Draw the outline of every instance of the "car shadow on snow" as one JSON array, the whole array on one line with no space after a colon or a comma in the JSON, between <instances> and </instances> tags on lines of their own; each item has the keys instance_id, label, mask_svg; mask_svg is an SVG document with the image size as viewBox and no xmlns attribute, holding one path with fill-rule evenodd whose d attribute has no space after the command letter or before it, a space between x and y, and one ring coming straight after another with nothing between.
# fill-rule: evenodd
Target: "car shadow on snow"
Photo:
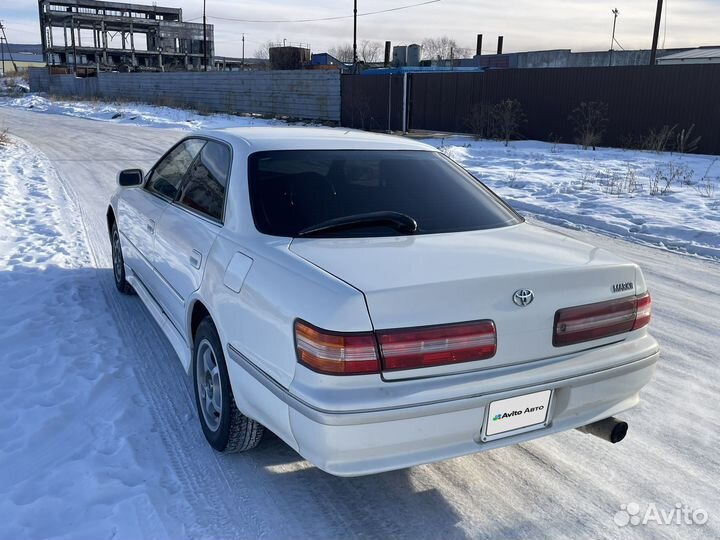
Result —
<instances>
[{"instance_id":1,"label":"car shadow on snow","mask_svg":"<svg viewBox=\"0 0 720 540\"><path fill-rule=\"evenodd\" d=\"M219 468L217 474L246 494L248 506L254 507L267 528L268 537L464 538L478 534L459 527L464 520L443 493L434 484L433 478L453 469L452 464L432 465L397 471L356 478L338 478L317 469L269 430L258 448L243 454L219 455L205 442L197 420L191 379L186 374L168 342L157 342L161 333L137 297L125 297L115 291L111 269L84 268L68 269L51 265L43 269L17 265L12 271L0 271L0 349L16 360L0 363L0 377L10 379L23 375L21 383L27 407L39 399L45 408L56 404L71 414L60 414L62 425L77 426L82 437L62 442L67 447L91 447L97 443L92 426L105 420L99 408L97 416L80 415L77 409L87 406L86 399L118 403L135 422L126 425L120 421L104 443L111 451L104 458L108 467L113 466L113 453L122 440L142 444L134 450L148 457L135 463L140 468L155 467L163 451L156 445L161 444L178 460L176 476L183 477L183 468ZM155 406L146 394L159 380L166 391ZM18 419L25 413L9 410L0 415ZM60 470L67 466L64 457L52 466ZM69 387L76 389L70 396L60 391ZM181 492L192 488L178 483ZM155 429L163 432L161 443ZM11 391L4 398L15 399ZM215 489L202 484L199 489Z\"/></svg>"},{"instance_id":2,"label":"car shadow on snow","mask_svg":"<svg viewBox=\"0 0 720 540\"><path fill-rule=\"evenodd\" d=\"M263 440L258 447L244 454L221 456L221 461L240 474L245 482L257 483L274 499L281 501L284 519L292 521L293 537L338 538L342 537L385 538L428 538L459 539L469 537L458 525L463 520L438 489L417 481L418 476L413 474L412 468L359 477L339 477L328 474L308 462L273 433L266 430Z\"/></svg>"}]
</instances>

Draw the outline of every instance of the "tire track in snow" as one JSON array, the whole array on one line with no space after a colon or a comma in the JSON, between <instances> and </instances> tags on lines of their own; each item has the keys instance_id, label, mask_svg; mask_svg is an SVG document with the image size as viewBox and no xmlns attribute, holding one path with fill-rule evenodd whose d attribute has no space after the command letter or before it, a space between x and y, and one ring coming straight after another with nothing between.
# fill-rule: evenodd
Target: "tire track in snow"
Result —
<instances>
[{"instance_id":1,"label":"tire track in snow","mask_svg":"<svg viewBox=\"0 0 720 540\"><path fill-rule=\"evenodd\" d=\"M81 217L98 280L101 284L105 299L124 341L138 359L148 359L132 364L143 398L151 409L173 472L183 487L182 493L188 499L176 516L184 522L193 524L185 533L192 537L204 536L210 531L230 537L255 537L260 535L258 521L254 516L243 515L242 527L232 517L239 507L247 507L243 490L240 486L230 487L211 450L202 438L195 417L194 403L186 375L169 343L138 298L122 298L111 280L113 274L99 270L110 266L110 252L105 223L97 223L89 214L60 166L58 175L65 188L80 209ZM167 403L173 403L174 407L167 407Z\"/></svg>"}]
</instances>

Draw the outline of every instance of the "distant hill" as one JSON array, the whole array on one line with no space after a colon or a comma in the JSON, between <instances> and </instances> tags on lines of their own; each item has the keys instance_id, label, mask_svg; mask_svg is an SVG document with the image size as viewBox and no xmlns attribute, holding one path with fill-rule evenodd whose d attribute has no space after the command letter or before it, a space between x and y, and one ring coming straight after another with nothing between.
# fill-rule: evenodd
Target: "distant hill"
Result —
<instances>
[{"instance_id":1,"label":"distant hill","mask_svg":"<svg viewBox=\"0 0 720 540\"><path fill-rule=\"evenodd\" d=\"M12 54L19 54L23 53L37 55L42 55L42 44L17 44L11 43L3 46L3 50L7 53L8 49Z\"/></svg>"}]
</instances>

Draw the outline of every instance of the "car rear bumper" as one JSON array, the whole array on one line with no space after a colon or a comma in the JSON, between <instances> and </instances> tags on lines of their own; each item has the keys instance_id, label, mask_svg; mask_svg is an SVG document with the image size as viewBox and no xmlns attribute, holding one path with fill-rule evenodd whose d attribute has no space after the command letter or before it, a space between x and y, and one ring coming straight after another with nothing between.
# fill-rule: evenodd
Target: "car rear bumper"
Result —
<instances>
[{"instance_id":1,"label":"car rear bumper","mask_svg":"<svg viewBox=\"0 0 720 540\"><path fill-rule=\"evenodd\" d=\"M357 476L382 472L488 450L514 444L585 425L617 414L634 406L639 400L639 390L651 380L659 354L656 342L648 335L633 344L617 344L614 353L625 351L625 356L615 356L613 366L559 378L560 371L545 369L545 377L538 376L531 380L519 377L512 379L526 383L520 386L503 383L503 387L492 384L492 377L475 385L480 392L459 398L435 400L411 404L349 410L344 411L292 393L268 379L266 375L233 348L229 348L230 357L243 367L287 406L290 430L301 455L326 472L340 476ZM488 405L493 401L549 389L553 391L547 426L533 431L522 432L484 442L482 438ZM584 354L606 356L609 350L604 348Z\"/></svg>"}]
</instances>

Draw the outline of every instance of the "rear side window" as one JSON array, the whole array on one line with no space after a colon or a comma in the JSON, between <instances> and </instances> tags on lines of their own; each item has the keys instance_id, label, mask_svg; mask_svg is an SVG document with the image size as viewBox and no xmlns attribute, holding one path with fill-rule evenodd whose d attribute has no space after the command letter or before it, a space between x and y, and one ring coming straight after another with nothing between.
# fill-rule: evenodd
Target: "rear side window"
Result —
<instances>
[{"instance_id":1,"label":"rear side window","mask_svg":"<svg viewBox=\"0 0 720 540\"><path fill-rule=\"evenodd\" d=\"M154 168L146 186L148 190L153 191L174 200L177 195L179 187L193 161L205 144L206 141L199 139L189 139L180 143L165 156Z\"/></svg>"},{"instance_id":2,"label":"rear side window","mask_svg":"<svg viewBox=\"0 0 720 540\"><path fill-rule=\"evenodd\" d=\"M180 204L222 222L226 188L230 168L231 154L229 149L226 145L209 140L203 148L195 162L191 165L187 178L181 189L179 200Z\"/></svg>"},{"instance_id":3,"label":"rear side window","mask_svg":"<svg viewBox=\"0 0 720 540\"><path fill-rule=\"evenodd\" d=\"M259 151L249 156L249 186L253 218L257 229L262 233L279 236L296 237L299 232L329 220L377 212L398 212L411 217L419 224L415 235L497 228L519 223L523 220L493 193L463 169L440 153L427 151L365 150ZM387 236L399 234L397 230L380 224L369 224L361 226L320 234L328 237Z\"/></svg>"}]
</instances>

